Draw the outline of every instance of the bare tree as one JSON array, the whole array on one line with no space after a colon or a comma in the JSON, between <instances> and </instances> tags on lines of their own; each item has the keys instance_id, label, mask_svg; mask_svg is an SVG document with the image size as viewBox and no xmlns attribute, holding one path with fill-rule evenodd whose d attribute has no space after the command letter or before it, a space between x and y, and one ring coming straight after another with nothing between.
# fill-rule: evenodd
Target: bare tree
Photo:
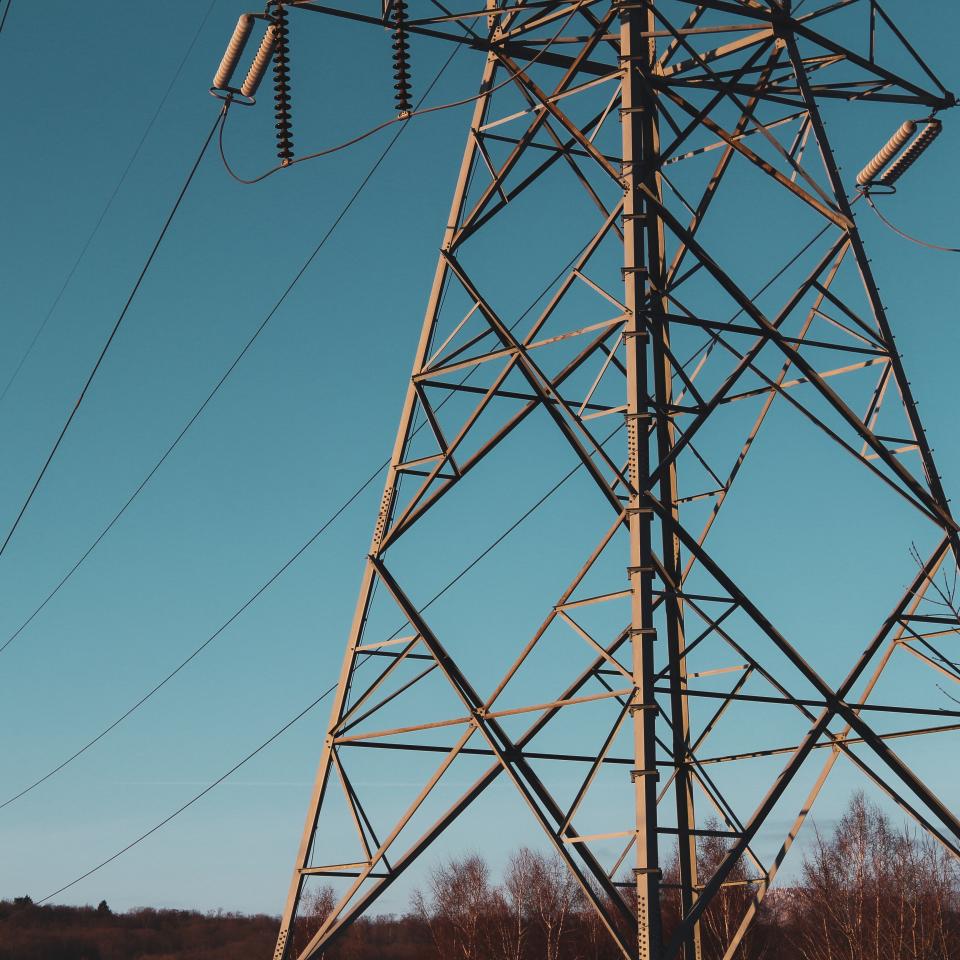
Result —
<instances>
[{"instance_id":1,"label":"bare tree","mask_svg":"<svg viewBox=\"0 0 960 960\"><path fill-rule=\"evenodd\" d=\"M496 942L498 960L522 960L526 956L531 910L531 898L530 887L525 870L525 850L511 856L505 875L502 891L497 891L499 909L495 916Z\"/></svg>"},{"instance_id":2,"label":"bare tree","mask_svg":"<svg viewBox=\"0 0 960 960\"><path fill-rule=\"evenodd\" d=\"M333 888L327 885L312 890L308 890L302 898L296 926L294 930L294 951L302 950L332 912L336 904L336 898Z\"/></svg>"},{"instance_id":3,"label":"bare tree","mask_svg":"<svg viewBox=\"0 0 960 960\"><path fill-rule=\"evenodd\" d=\"M570 950L567 955L573 960L621 960L622 956L611 935L593 904L585 897L581 897L579 906L573 919ZM601 903L606 903L606 912L616 923L619 917L614 905L603 891L594 887L594 894ZM619 932L628 942L636 932L626 924L619 924Z\"/></svg>"},{"instance_id":4,"label":"bare tree","mask_svg":"<svg viewBox=\"0 0 960 960\"><path fill-rule=\"evenodd\" d=\"M413 912L428 926L438 956L444 960L489 960L492 950L491 919L498 911L498 900L502 901L502 897L490 888L488 864L481 856L473 854L459 859L453 859L435 868L429 880L429 898L418 890L413 896Z\"/></svg>"},{"instance_id":5,"label":"bare tree","mask_svg":"<svg viewBox=\"0 0 960 960\"><path fill-rule=\"evenodd\" d=\"M434 870L430 878L428 893L416 892L413 901L413 916L429 929L436 955L441 960L611 960L619 955L577 883L561 859L524 848L511 856L501 886L490 884L488 866L478 855L450 861Z\"/></svg>"},{"instance_id":6,"label":"bare tree","mask_svg":"<svg viewBox=\"0 0 960 960\"><path fill-rule=\"evenodd\" d=\"M536 955L547 960L559 960L566 936L583 905L583 894L578 884L563 861L555 855L549 857L525 848L514 857L516 868L526 879L529 889L529 897L532 919L540 935L541 943Z\"/></svg>"},{"instance_id":7,"label":"bare tree","mask_svg":"<svg viewBox=\"0 0 960 960\"><path fill-rule=\"evenodd\" d=\"M933 840L896 828L882 811L857 793L829 840L817 833L814 847L805 859L803 881L796 892L794 912L794 936L802 960L948 960L960 954L960 932L957 925L960 890L956 865Z\"/></svg>"}]
</instances>

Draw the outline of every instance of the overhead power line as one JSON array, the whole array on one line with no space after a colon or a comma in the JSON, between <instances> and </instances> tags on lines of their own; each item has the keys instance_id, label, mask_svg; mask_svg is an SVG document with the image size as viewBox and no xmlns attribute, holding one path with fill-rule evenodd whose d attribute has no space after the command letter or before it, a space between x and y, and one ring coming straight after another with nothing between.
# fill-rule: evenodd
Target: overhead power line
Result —
<instances>
[{"instance_id":1,"label":"overhead power line","mask_svg":"<svg viewBox=\"0 0 960 960\"><path fill-rule=\"evenodd\" d=\"M864 192L863 196L866 198L868 204L876 214L882 223L889 229L896 234L912 243L925 248L941 252L960 253L960 248L951 247L935 244L918 238L905 232L890 221L879 209L869 192Z\"/></svg>"},{"instance_id":2,"label":"overhead power line","mask_svg":"<svg viewBox=\"0 0 960 960\"><path fill-rule=\"evenodd\" d=\"M127 719L157 693L212 643L287 570L296 560L300 558L339 516L357 499L385 468L386 463L378 468L291 556L208 637L183 660L150 689L126 711L63 761L14 795L0 803L2 809L17 801L54 776L85 753Z\"/></svg>"},{"instance_id":3,"label":"overhead power line","mask_svg":"<svg viewBox=\"0 0 960 960\"><path fill-rule=\"evenodd\" d=\"M335 689L336 684L322 694L226 772L165 818L102 862L36 902L42 904L52 899L121 857L144 840L162 828L201 799L257 755L294 725L299 720L313 709Z\"/></svg>"},{"instance_id":4,"label":"overhead power line","mask_svg":"<svg viewBox=\"0 0 960 960\"><path fill-rule=\"evenodd\" d=\"M13 803L54 776L71 763L85 753L135 712L191 662L208 646L282 575L351 504L360 496L373 480L383 472L389 464L388 458L363 482L325 523L289 558L269 577L265 583L232 614L217 631L200 644L193 652L172 671L157 683L128 710L73 753L65 760L59 763L45 774L23 789L0 804L0 810ZM583 253L584 247L568 261L566 265L543 287L538 295L516 319L510 326L511 332L523 321L550 290L570 268ZM755 296L759 297L801 257L823 234L825 230L821 229L795 254L756 292ZM459 580L497 544L515 528L511 527L489 548L464 569L424 606L424 611L436 600ZM284 295L285 296L303 273L305 266L298 273ZM464 384L476 370L472 367L459 383ZM424 422L413 430L413 437L428 424ZM438 412L453 394L451 394L437 406ZM733 322L739 314L739 310L729 321ZM698 354L694 354L688 362L694 360ZM401 626L393 636L398 636ZM606 443L611 438L609 437L602 442ZM550 495L555 491L551 490L546 496ZM199 410L190 423L199 414ZM388 151L392 143L386 147ZM271 314L276 311L276 306ZM566 477L560 482L565 482ZM382 156L378 162L382 162ZM232 366L236 365L236 360ZM119 518L119 514L114 521Z\"/></svg>"},{"instance_id":5,"label":"overhead power line","mask_svg":"<svg viewBox=\"0 0 960 960\"><path fill-rule=\"evenodd\" d=\"M0 393L1 404L29 357L66 291L105 219L129 174L185 66L217 0L211 0L204 14L167 87L99 216L59 289L54 299L28 345Z\"/></svg>"},{"instance_id":6,"label":"overhead power line","mask_svg":"<svg viewBox=\"0 0 960 960\"><path fill-rule=\"evenodd\" d=\"M383 130L397 123L405 124L414 118L448 110L471 104L513 83L519 78L519 74L511 72L507 77L487 90L475 95L421 109L422 97L412 111L401 113L369 128L345 141L297 158L286 158L279 164L252 178L245 178L235 172L227 158L224 145L222 127L218 138L220 155L225 168L232 178L245 185L256 184L291 166L308 161L323 158L350 148ZM530 61L528 68L549 52L576 13L589 0L581 0L561 23L555 34ZM231 101L227 99L225 110L229 109Z\"/></svg>"},{"instance_id":7,"label":"overhead power line","mask_svg":"<svg viewBox=\"0 0 960 960\"><path fill-rule=\"evenodd\" d=\"M208 794L279 738L330 695L337 688L336 683L327 689L224 773L160 821L100 863L35 902L42 905L115 861L168 824ZM527 520L571 478L584 466L583 461L578 461L569 471L451 579L426 603L417 612L423 613L496 548L513 532ZM606 437L601 445L605 445L616 433L623 429L622 423ZM360 667L372 658L374 654L367 654L357 662ZM403 629L403 623L394 634Z\"/></svg>"},{"instance_id":8,"label":"overhead power line","mask_svg":"<svg viewBox=\"0 0 960 960\"><path fill-rule=\"evenodd\" d=\"M0 556L2 556L19 525L72 423L116 336L168 230L190 186L215 133L223 118L222 109L218 114L168 215L127 299L102 348L69 414L14 521L0 546Z\"/></svg>"},{"instance_id":9,"label":"overhead power line","mask_svg":"<svg viewBox=\"0 0 960 960\"><path fill-rule=\"evenodd\" d=\"M80 557L30 614L0 646L0 654L8 648L67 583L125 513L199 418L272 319L340 225L391 152L406 126L404 123L397 131L381 152L341 210L270 310L199 406L133 492ZM431 92L459 51L458 47L449 56L426 89L419 102L422 103ZM379 468L384 470L388 460Z\"/></svg>"},{"instance_id":10,"label":"overhead power line","mask_svg":"<svg viewBox=\"0 0 960 960\"><path fill-rule=\"evenodd\" d=\"M156 683L127 710L65 759L27 786L0 803L0 810L14 803L50 779L89 750L136 712L212 643L247 609L287 571L345 511L390 464L388 458L370 475L361 484L333 514L249 597L209 636L172 670ZM528 315L580 255L581 250L541 291L537 297L519 316L512 325L512 330ZM511 527L489 548L463 570L426 604L426 609L464 575L515 527ZM413 430L413 437L428 425L425 421ZM475 368L467 372L460 382L465 383L474 372ZM448 397L437 406L438 412L451 397Z\"/></svg>"}]
</instances>

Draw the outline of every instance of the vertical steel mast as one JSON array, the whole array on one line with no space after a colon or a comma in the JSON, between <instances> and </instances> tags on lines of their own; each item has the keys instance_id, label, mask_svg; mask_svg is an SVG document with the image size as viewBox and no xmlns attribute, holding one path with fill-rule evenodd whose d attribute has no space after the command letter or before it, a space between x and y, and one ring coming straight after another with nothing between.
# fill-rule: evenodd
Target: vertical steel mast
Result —
<instances>
[{"instance_id":1,"label":"vertical steel mast","mask_svg":"<svg viewBox=\"0 0 960 960\"><path fill-rule=\"evenodd\" d=\"M417 92L417 44L452 43L483 54L484 63L425 313L285 907L274 960L313 960L485 801L495 805L483 823L496 825L505 792L569 872L618 953L628 960L734 960L830 774L840 761L958 858L960 822L939 788L916 772L909 746L960 732L960 711L928 703L934 680L960 683L950 644L960 638L956 572L960 538L855 218L868 208L859 195L902 175L934 139L953 98L877 0L791 4L782 0L448 0L445 5L386 2L376 17L349 4L271 3L266 18L281 22L286 83L286 10L340 18L353 29L393 29L404 120ZM845 607L818 629L777 626L797 592L790 542L748 502L732 536L717 522L745 470L762 481L784 522L806 506L815 530L825 505L883 496L891 500L873 524L908 561L898 580L872 592L873 556L856 558L871 611L852 627ZM528 516L515 492L532 475L552 497L573 489L561 520L510 568L540 623L529 633L516 596L501 586L460 613L449 593ZM860 184L845 181L824 117L898 111L896 137ZM784 444L826 464L809 485L785 495ZM818 560L834 549L858 550L863 532L829 529L815 545ZM229 99L239 40L215 92ZM458 572L454 561L471 535L481 552ZM385 290L383 310L408 318ZM324 900L311 899L310 887L330 885ZM732 922L705 923L719 907ZM547 594L540 573L560 578Z\"/></svg>"},{"instance_id":2,"label":"vertical steel mast","mask_svg":"<svg viewBox=\"0 0 960 960\"><path fill-rule=\"evenodd\" d=\"M619 62L624 66L620 113L623 135L624 205L623 209L624 255L627 432L632 493L627 510L630 530L631 642L635 695L630 707L633 726L635 767L632 773L636 798L636 869L639 957L657 957L662 936L657 811L659 774L656 745L657 700L655 690L658 630L655 621L655 564L653 512L647 504L648 494L655 494L671 513L674 523L679 519L676 461L669 458L675 441L666 257L663 222L658 209L662 204L659 105L654 79L658 68L657 29L653 0L622 4ZM685 915L692 905L697 885L694 801L689 765L689 715L684 691L686 687L682 597L664 595L664 634L671 678L670 714L678 841L677 855L681 910ZM680 545L671 524L660 525L663 582L680 583ZM695 923L684 946L688 960L700 957L699 925ZM668 463L658 484L651 472L650 442L657 448L654 463Z\"/></svg>"},{"instance_id":3,"label":"vertical steel mast","mask_svg":"<svg viewBox=\"0 0 960 960\"><path fill-rule=\"evenodd\" d=\"M636 859L638 956L644 960L656 956L660 942L660 860L657 827L657 699L654 690L655 658L653 516L645 496L654 489L650 461L650 438L669 440L670 422L664 378L648 372L664 361L662 345L668 335L662 297L664 273L663 228L655 206L650 202L661 200L659 152L660 138L656 96L650 81L656 64L653 0L623 4L620 31L620 62L624 68L619 119L623 128L623 269L626 316L624 327L627 367L627 441L631 490L627 511L630 533L630 642L634 692L630 706L635 767L631 774L636 801ZM668 497L673 497L675 469L672 464L661 487Z\"/></svg>"}]
</instances>

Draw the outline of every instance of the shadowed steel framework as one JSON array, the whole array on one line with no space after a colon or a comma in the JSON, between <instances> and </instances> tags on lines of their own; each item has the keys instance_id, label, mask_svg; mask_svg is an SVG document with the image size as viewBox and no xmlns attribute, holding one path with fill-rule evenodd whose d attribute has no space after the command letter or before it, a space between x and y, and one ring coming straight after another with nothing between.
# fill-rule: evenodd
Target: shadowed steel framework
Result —
<instances>
[{"instance_id":1,"label":"shadowed steel framework","mask_svg":"<svg viewBox=\"0 0 960 960\"><path fill-rule=\"evenodd\" d=\"M935 680L960 680L945 647L958 633L954 580L959 536L855 220L861 191L839 168L824 119L879 111L887 130L929 118L956 103L879 2L768 0L571 0L416 1L370 13L348 4L288 3L291 29L309 12L390 30L403 15L403 84L418 83L415 56L429 43L477 50L483 70L432 286L276 948L276 960L316 957L494 788L515 792L625 958L700 958L703 913L734 883L751 890L723 948L732 958L840 757L955 855L960 841L958 817L905 759L905 745L960 729L960 712L918 702L906 682L900 698L877 699L891 670L926 669ZM715 552L712 536L763 430L804 438L802 451L839 450L851 465L824 480L827 499L848 483L879 489L910 511L913 558L909 581L827 651L777 626L776 596L743 588L738 568L779 563L772 532L738 514L739 553ZM568 478L539 445L549 437L573 459L583 514L598 518L592 541L551 595L537 595L543 620L524 637L464 643L469 624L437 617L422 599L424 569L446 570L445 552L464 517L481 526L509 513L482 500L495 485L510 492L512 455L549 484ZM383 792L352 775L360 754L405 771L406 786ZM310 883L337 884L333 910L297 927ZM555 256L550 283L530 310L516 306L530 281L535 243L538 265ZM707 876L698 874L697 840L722 837L727 852ZM528 597L543 592L542 580L517 566ZM791 739L771 744L766 725Z\"/></svg>"}]
</instances>

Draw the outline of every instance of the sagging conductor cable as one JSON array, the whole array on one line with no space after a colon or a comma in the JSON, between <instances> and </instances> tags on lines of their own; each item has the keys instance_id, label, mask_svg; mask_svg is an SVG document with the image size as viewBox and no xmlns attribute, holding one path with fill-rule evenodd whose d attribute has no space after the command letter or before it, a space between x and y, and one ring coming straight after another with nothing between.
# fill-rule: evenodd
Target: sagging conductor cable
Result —
<instances>
[{"instance_id":1,"label":"sagging conductor cable","mask_svg":"<svg viewBox=\"0 0 960 960\"><path fill-rule=\"evenodd\" d=\"M400 127L367 172L353 193L273 306L196 410L144 478L87 549L31 613L0 646L0 655L14 642L71 578L107 535L147 485L204 411L267 326L352 208L392 150L405 127ZM455 48L431 81L419 102L423 101L430 94L461 48ZM389 463L385 462L380 469L384 469Z\"/></svg>"},{"instance_id":2,"label":"sagging conductor cable","mask_svg":"<svg viewBox=\"0 0 960 960\"><path fill-rule=\"evenodd\" d=\"M132 289L99 354L64 424L0 547L0 557L4 553L18 527L86 396L135 298L203 159L213 137L226 115L225 106L218 114L185 181L136 280Z\"/></svg>"},{"instance_id":3,"label":"sagging conductor cable","mask_svg":"<svg viewBox=\"0 0 960 960\"><path fill-rule=\"evenodd\" d=\"M885 226L902 238L922 247L936 251L960 254L960 248L948 247L935 244L922 240L905 232L892 223L878 208L869 192L862 193L868 204Z\"/></svg>"},{"instance_id":4,"label":"sagging conductor cable","mask_svg":"<svg viewBox=\"0 0 960 960\"><path fill-rule=\"evenodd\" d=\"M122 714L65 759L21 790L0 803L0 810L20 799L53 777L84 754L136 712L208 647L247 609L275 583L317 540L334 521L345 512L389 465L389 458L384 461L312 535L249 597L229 616L225 622ZM536 306L549 290L572 265L582 250L546 285L540 294L510 327L512 331ZM428 602L427 607L448 590L511 531L512 527ZM428 425L425 421L413 431L413 437ZM460 382L465 384L475 370L469 370ZM438 412L454 394L452 393L438 405ZM393 636L397 636L402 625Z\"/></svg>"},{"instance_id":5,"label":"sagging conductor cable","mask_svg":"<svg viewBox=\"0 0 960 960\"><path fill-rule=\"evenodd\" d=\"M53 777L84 754L125 721L172 680L211 644L290 568L349 507L383 471L389 462L387 461L378 468L280 567L209 636L182 661L136 701L133 705L91 739L54 767L15 794L0 802L0 810L11 805Z\"/></svg>"},{"instance_id":6,"label":"sagging conductor cable","mask_svg":"<svg viewBox=\"0 0 960 960\"><path fill-rule=\"evenodd\" d=\"M285 733L295 724L334 692L338 686L334 683L293 717L224 773L163 819L100 863L35 902L39 904L45 903L74 886L115 861L165 826L208 794ZM423 613L496 548L568 482L584 465L583 461L579 461L544 494L438 591L417 612ZM623 429L624 425L620 423L601 443L602 447ZM375 655L369 652L357 662L357 668L361 667ZM406 625L406 621L393 633L395 638Z\"/></svg>"},{"instance_id":7,"label":"sagging conductor cable","mask_svg":"<svg viewBox=\"0 0 960 960\"><path fill-rule=\"evenodd\" d=\"M388 457L338 508L224 623L122 714L63 760L31 783L0 803L0 810L12 804L49 780L88 751L126 720L172 680L212 643L251 605L278 580L360 496L389 465ZM267 325L347 214L384 161L404 130L402 126L391 140L271 310L200 406L144 479L87 550L42 602L0 648L0 653L11 644L65 584L114 526L196 421ZM440 69L421 98L421 102L428 96L458 52L457 47Z\"/></svg>"},{"instance_id":8,"label":"sagging conductor cable","mask_svg":"<svg viewBox=\"0 0 960 960\"><path fill-rule=\"evenodd\" d=\"M0 393L1 404L27 362L66 292L113 205L177 82L193 50L217 0L211 0L168 85L148 122L113 189L78 254L60 286L54 298Z\"/></svg>"}]
</instances>

